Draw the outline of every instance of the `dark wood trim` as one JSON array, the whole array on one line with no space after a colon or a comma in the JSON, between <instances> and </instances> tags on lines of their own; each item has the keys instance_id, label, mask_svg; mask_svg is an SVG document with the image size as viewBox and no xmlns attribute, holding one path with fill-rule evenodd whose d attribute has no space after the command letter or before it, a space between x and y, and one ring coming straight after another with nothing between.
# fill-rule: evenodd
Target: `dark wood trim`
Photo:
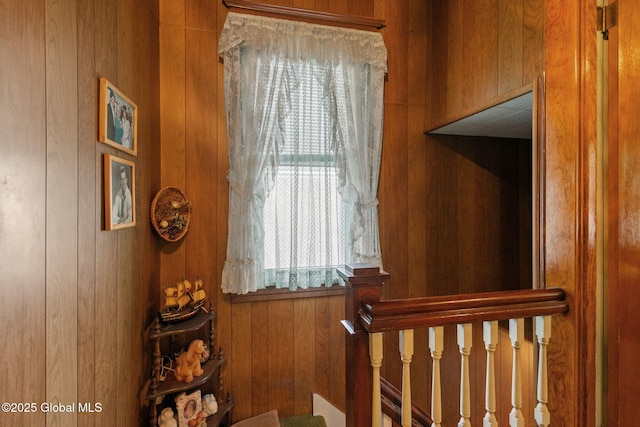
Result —
<instances>
[{"instance_id":1,"label":"dark wood trim","mask_svg":"<svg viewBox=\"0 0 640 427\"><path fill-rule=\"evenodd\" d=\"M345 295L345 286L334 285L330 287L323 287L293 290L270 288L242 295L232 294L227 295L229 302L233 304L239 303L260 302L281 300L305 298L312 298Z\"/></svg>"},{"instance_id":2,"label":"dark wood trim","mask_svg":"<svg viewBox=\"0 0 640 427\"><path fill-rule=\"evenodd\" d=\"M411 329L445 325L497 320L504 320L566 313L570 309L565 299L565 292L561 289L538 289L530 290L502 291L459 295L419 298L400 300L381 301L370 304L364 302L359 314L365 329L370 333L394 330Z\"/></svg>"},{"instance_id":3,"label":"dark wood trim","mask_svg":"<svg viewBox=\"0 0 640 427\"><path fill-rule=\"evenodd\" d=\"M277 17L285 18L330 25L370 30L374 29L378 30L385 27L385 21L369 17L352 15L340 14L278 5L240 0L222 0L224 6L231 10L239 10L245 12Z\"/></svg>"},{"instance_id":4,"label":"dark wood trim","mask_svg":"<svg viewBox=\"0 0 640 427\"><path fill-rule=\"evenodd\" d=\"M402 425L402 414L401 410L402 406L402 393L390 382L386 378L381 378L381 390L382 412L393 419L398 425ZM432 425L432 420L429 414L416 405L412 403L411 413L412 415L412 426L423 426L427 427Z\"/></svg>"}]
</instances>

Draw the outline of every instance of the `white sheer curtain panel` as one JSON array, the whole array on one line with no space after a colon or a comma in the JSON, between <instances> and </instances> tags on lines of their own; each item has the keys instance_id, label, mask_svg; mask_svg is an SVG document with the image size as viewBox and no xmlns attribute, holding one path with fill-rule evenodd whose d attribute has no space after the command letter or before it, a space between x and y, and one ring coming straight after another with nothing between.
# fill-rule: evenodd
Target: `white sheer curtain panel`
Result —
<instances>
[{"instance_id":1,"label":"white sheer curtain panel","mask_svg":"<svg viewBox=\"0 0 640 427\"><path fill-rule=\"evenodd\" d=\"M299 266L290 266L288 274L276 275L265 266L265 204L276 183L279 169L291 166L292 148L299 158L314 159L327 158L337 177L333 181L344 205L341 211L351 213L347 220L345 262L369 262L382 266L379 241L377 195L382 139L384 77L387 55L380 33L331 27L229 12L218 45L218 53L224 58L224 84L230 170L228 174L230 188L227 256L222 275L222 289L224 293L244 294L272 285L291 288L322 285L326 280L299 280L300 275L313 276ZM310 96L317 97L322 108L300 115L301 102ZM308 133L317 121L323 128L318 133ZM282 276L285 283L273 282L276 276Z\"/></svg>"}]
</instances>

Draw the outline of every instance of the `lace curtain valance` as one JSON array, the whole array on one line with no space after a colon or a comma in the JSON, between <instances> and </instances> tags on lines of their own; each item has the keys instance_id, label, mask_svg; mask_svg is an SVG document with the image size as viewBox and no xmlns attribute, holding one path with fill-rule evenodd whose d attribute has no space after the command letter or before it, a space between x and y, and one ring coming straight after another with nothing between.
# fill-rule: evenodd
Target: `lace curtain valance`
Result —
<instances>
[{"instance_id":1,"label":"lace curtain valance","mask_svg":"<svg viewBox=\"0 0 640 427\"><path fill-rule=\"evenodd\" d=\"M218 51L220 55L232 48L241 44L245 46L261 50L272 50L276 49L281 52L287 52L303 60L310 58L317 60L332 61L346 60L355 63L368 64L385 72L387 68L387 52L381 33L352 29L327 26L273 18L229 12L227 16L218 46Z\"/></svg>"}]
</instances>

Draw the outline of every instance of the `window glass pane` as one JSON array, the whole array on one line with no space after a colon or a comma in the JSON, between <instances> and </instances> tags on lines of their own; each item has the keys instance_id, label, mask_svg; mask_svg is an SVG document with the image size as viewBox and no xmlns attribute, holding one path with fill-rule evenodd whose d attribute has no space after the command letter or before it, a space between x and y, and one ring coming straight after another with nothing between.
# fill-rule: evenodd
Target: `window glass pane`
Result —
<instances>
[{"instance_id":1,"label":"window glass pane","mask_svg":"<svg viewBox=\"0 0 640 427\"><path fill-rule=\"evenodd\" d=\"M338 189L338 178L332 146L333 120L322 103L328 101L324 96L322 85L322 70L311 62L297 63L296 80L289 94L290 110L281 127L285 141L280 150L280 161L274 185L265 203L264 213L265 239L265 285L281 287L311 287L338 282L334 269L345 263L345 212Z\"/></svg>"}]
</instances>

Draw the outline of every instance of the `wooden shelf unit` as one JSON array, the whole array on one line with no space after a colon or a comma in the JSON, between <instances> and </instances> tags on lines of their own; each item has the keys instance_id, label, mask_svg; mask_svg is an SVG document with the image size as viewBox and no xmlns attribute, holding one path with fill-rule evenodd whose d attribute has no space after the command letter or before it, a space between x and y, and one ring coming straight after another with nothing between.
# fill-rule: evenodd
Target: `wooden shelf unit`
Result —
<instances>
[{"instance_id":1,"label":"wooden shelf unit","mask_svg":"<svg viewBox=\"0 0 640 427\"><path fill-rule=\"evenodd\" d=\"M163 323L157 317L149 338L153 341L154 352L153 357L153 371L147 399L150 403L150 414L149 425L156 427L158 415L158 406L162 404L161 400L166 396L189 391L206 384L215 377L217 382L214 394L218 403L218 411L207 418L207 426L214 427L230 424L230 417L233 406L233 401L230 395L223 396L222 369L226 362L226 357L222 351L214 352L215 346L215 337L214 324L216 315L212 307L209 311L202 310L190 319L175 323ZM202 364L203 375L194 378L193 382L187 383L176 380L174 372L169 372L164 381L160 381L162 366L161 341L168 338L172 340L178 335L183 335L188 333L204 331L208 324L209 330L208 340L202 338L208 345L210 353L207 361Z\"/></svg>"}]
</instances>

